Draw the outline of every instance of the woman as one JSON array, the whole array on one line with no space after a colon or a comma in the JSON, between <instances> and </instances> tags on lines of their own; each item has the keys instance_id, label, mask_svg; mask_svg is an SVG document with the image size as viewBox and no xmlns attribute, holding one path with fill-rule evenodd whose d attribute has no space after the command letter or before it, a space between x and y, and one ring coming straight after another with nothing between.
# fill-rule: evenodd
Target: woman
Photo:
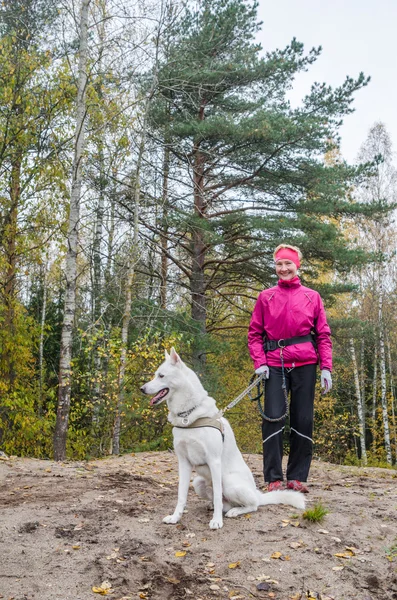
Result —
<instances>
[{"instance_id":1,"label":"woman","mask_svg":"<svg viewBox=\"0 0 397 600\"><path fill-rule=\"evenodd\" d=\"M308 489L304 484L307 480L311 462L313 445L312 438L316 368L319 361L321 372L321 385L325 393L331 389L332 351L331 333L321 298L317 292L302 285L297 274L302 256L299 248L282 243L274 252L276 274L280 278L277 285L261 292L255 305L248 332L248 347L257 374L265 374L265 414L270 420L262 419L264 477L270 492L284 487L282 467L284 418L280 420L286 411L287 394L290 393L290 450L286 474L287 488L307 493Z\"/></svg>"}]
</instances>

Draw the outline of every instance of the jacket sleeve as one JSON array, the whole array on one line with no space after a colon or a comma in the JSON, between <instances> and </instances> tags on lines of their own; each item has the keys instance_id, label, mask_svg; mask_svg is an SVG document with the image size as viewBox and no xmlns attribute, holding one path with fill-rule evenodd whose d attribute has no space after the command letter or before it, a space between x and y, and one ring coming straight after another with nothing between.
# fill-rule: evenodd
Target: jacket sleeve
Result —
<instances>
[{"instance_id":1,"label":"jacket sleeve","mask_svg":"<svg viewBox=\"0 0 397 600\"><path fill-rule=\"evenodd\" d=\"M332 348L331 331L327 321L326 314L321 297L319 295L318 300L318 313L315 322L316 339L320 363L320 369L326 369L332 372Z\"/></svg>"},{"instance_id":2,"label":"jacket sleeve","mask_svg":"<svg viewBox=\"0 0 397 600\"><path fill-rule=\"evenodd\" d=\"M252 315L248 331L248 347L250 355L254 363L254 368L256 369L263 365L267 364L266 356L263 347L264 322L263 311L263 305L261 295L257 299Z\"/></svg>"}]
</instances>

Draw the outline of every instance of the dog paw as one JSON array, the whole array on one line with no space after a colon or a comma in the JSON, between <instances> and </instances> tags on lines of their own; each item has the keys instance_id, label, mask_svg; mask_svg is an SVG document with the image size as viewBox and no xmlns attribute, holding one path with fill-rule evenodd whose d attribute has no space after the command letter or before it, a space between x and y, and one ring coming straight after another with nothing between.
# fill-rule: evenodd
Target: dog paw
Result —
<instances>
[{"instance_id":1,"label":"dog paw","mask_svg":"<svg viewBox=\"0 0 397 600\"><path fill-rule=\"evenodd\" d=\"M174 524L178 523L179 519L177 516L173 515L169 515L163 518L163 523L170 524Z\"/></svg>"},{"instance_id":2,"label":"dog paw","mask_svg":"<svg viewBox=\"0 0 397 600\"><path fill-rule=\"evenodd\" d=\"M210 522L209 527L210 525L210 529L219 529L223 527L223 521L218 519L212 519Z\"/></svg>"},{"instance_id":3,"label":"dog paw","mask_svg":"<svg viewBox=\"0 0 397 600\"><path fill-rule=\"evenodd\" d=\"M226 512L225 516L229 518L233 518L239 516L241 513L239 509L240 508L234 507L236 508L232 508Z\"/></svg>"}]
</instances>

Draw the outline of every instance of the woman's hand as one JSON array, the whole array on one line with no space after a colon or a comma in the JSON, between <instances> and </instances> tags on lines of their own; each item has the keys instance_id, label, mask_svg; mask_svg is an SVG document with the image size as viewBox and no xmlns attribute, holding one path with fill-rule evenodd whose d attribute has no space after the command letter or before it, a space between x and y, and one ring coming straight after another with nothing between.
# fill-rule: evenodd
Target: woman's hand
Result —
<instances>
[{"instance_id":1,"label":"woman's hand","mask_svg":"<svg viewBox=\"0 0 397 600\"><path fill-rule=\"evenodd\" d=\"M332 379L330 371L326 369L322 369L321 372L321 386L323 390L323 394L327 393L331 390L332 386Z\"/></svg>"},{"instance_id":2,"label":"woman's hand","mask_svg":"<svg viewBox=\"0 0 397 600\"><path fill-rule=\"evenodd\" d=\"M269 378L269 367L266 365L262 365L254 371L257 375L261 375L264 374L264 378L267 379Z\"/></svg>"}]
</instances>

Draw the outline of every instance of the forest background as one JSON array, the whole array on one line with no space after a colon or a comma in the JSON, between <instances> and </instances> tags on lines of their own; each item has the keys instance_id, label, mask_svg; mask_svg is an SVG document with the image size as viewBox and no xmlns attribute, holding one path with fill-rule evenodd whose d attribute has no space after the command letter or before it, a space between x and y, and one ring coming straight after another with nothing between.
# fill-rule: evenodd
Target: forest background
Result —
<instances>
[{"instance_id":1,"label":"forest background","mask_svg":"<svg viewBox=\"0 0 397 600\"><path fill-rule=\"evenodd\" d=\"M256 4L241 0L202 0L198 2L135 0L3 0L0 17L0 448L8 454L78 459L130 451L165 449L172 445L165 405L153 410L139 391L172 345L197 372L221 408L244 389L253 371L245 336L257 293L276 283L272 254L275 246L283 242L298 245L304 254L300 280L322 293L332 330L334 349L333 390L327 395L315 394L315 450L317 457L337 463L394 466L397 458L396 397L397 344L395 311L396 265L395 209L397 184L390 138L383 123L375 123L364 140L357 165L348 165L339 152L341 124L353 109L354 93L371 82L362 73L334 88L318 82L295 109L287 100L296 75L311 68L322 48L308 49L295 39L285 48L264 53L254 39L259 29ZM259 413L248 398L228 413L242 451L261 452Z\"/></svg>"}]
</instances>

